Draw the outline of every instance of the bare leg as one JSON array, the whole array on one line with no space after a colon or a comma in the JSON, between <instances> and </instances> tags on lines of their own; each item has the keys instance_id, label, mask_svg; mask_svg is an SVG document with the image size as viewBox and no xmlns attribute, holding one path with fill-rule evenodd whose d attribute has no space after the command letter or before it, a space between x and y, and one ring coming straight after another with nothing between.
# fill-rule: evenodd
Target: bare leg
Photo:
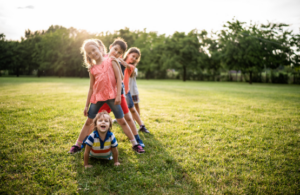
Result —
<instances>
[{"instance_id":1,"label":"bare leg","mask_svg":"<svg viewBox=\"0 0 300 195\"><path fill-rule=\"evenodd\" d=\"M141 126L142 125L144 125L141 119L140 118L139 114L138 113L135 108L136 107L131 107L133 108L129 108L134 120L138 122L137 123Z\"/></svg>"},{"instance_id":2,"label":"bare leg","mask_svg":"<svg viewBox=\"0 0 300 195\"><path fill-rule=\"evenodd\" d=\"M140 104L136 103L134 105L137 112L138 112L138 113L140 117L140 110L139 105Z\"/></svg>"},{"instance_id":3,"label":"bare leg","mask_svg":"<svg viewBox=\"0 0 300 195\"><path fill-rule=\"evenodd\" d=\"M123 131L129 139L130 140L135 140L135 138L132 132L129 127L124 118L120 118L122 119L117 119L117 121L123 130Z\"/></svg>"},{"instance_id":4,"label":"bare leg","mask_svg":"<svg viewBox=\"0 0 300 195\"><path fill-rule=\"evenodd\" d=\"M89 135L90 124L91 125L93 121L93 119L89 118L88 118L83 126L79 136L78 139L79 141L83 141L85 137ZM80 142L79 142L76 143L79 145L80 148L81 144Z\"/></svg>"},{"instance_id":5,"label":"bare leg","mask_svg":"<svg viewBox=\"0 0 300 195\"><path fill-rule=\"evenodd\" d=\"M93 122L90 126L89 132L88 135L89 135L93 132L94 128L94 126Z\"/></svg>"},{"instance_id":6,"label":"bare leg","mask_svg":"<svg viewBox=\"0 0 300 195\"><path fill-rule=\"evenodd\" d=\"M131 130L133 134L133 135L137 135L138 133L138 131L134 123L134 120L133 120L130 112L126 113L128 114L124 114L124 117Z\"/></svg>"}]
</instances>

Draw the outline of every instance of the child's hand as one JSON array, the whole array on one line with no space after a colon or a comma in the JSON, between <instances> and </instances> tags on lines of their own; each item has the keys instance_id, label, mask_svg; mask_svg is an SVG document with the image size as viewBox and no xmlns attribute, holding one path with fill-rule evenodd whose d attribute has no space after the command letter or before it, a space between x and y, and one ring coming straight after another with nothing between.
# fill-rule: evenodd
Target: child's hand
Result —
<instances>
[{"instance_id":1,"label":"child's hand","mask_svg":"<svg viewBox=\"0 0 300 195\"><path fill-rule=\"evenodd\" d=\"M85 165L85 169L92 168L94 166L90 165Z\"/></svg>"},{"instance_id":2,"label":"child's hand","mask_svg":"<svg viewBox=\"0 0 300 195\"><path fill-rule=\"evenodd\" d=\"M123 59L119 58L120 63L125 67L127 68L129 66Z\"/></svg>"},{"instance_id":3,"label":"child's hand","mask_svg":"<svg viewBox=\"0 0 300 195\"><path fill-rule=\"evenodd\" d=\"M85 107L84 112L84 116L88 116L88 107Z\"/></svg>"},{"instance_id":4,"label":"child's hand","mask_svg":"<svg viewBox=\"0 0 300 195\"><path fill-rule=\"evenodd\" d=\"M120 105L121 103L121 97L119 96L118 95L115 99L114 105Z\"/></svg>"},{"instance_id":5,"label":"child's hand","mask_svg":"<svg viewBox=\"0 0 300 195\"><path fill-rule=\"evenodd\" d=\"M115 166L119 166L121 164L119 162L115 162L114 164Z\"/></svg>"},{"instance_id":6,"label":"child's hand","mask_svg":"<svg viewBox=\"0 0 300 195\"><path fill-rule=\"evenodd\" d=\"M112 60L117 60L118 61L116 57L111 55L110 58L112 58Z\"/></svg>"}]
</instances>

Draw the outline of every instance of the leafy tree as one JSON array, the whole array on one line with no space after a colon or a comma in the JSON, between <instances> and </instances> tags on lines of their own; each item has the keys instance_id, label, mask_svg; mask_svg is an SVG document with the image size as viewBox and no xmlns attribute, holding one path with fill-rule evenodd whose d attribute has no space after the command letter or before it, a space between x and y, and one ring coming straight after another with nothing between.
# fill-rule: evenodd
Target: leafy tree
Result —
<instances>
[{"instance_id":1,"label":"leafy tree","mask_svg":"<svg viewBox=\"0 0 300 195\"><path fill-rule=\"evenodd\" d=\"M166 59L166 66L173 68L178 69L182 76L183 81L187 81L187 71L196 67L200 61L199 52L200 45L197 34L196 30L192 30L186 35L185 33L181 32L175 32L170 38L166 39L165 45L165 49L166 57L169 59Z\"/></svg>"},{"instance_id":2,"label":"leafy tree","mask_svg":"<svg viewBox=\"0 0 300 195\"><path fill-rule=\"evenodd\" d=\"M287 26L286 24L275 24L261 25L261 29L256 25L251 25L248 27L244 25L245 23L237 20L232 22L228 22L224 25L225 29L221 31L219 35L219 39L222 46L222 54L223 52L222 60L226 66L230 69L242 70L244 72L249 72L249 83L252 84L252 72L260 72L267 67L272 68L276 68L281 65L285 65L290 63L289 56L292 54L289 42L289 36L292 32L286 31L279 33L278 30L282 30L282 27Z\"/></svg>"},{"instance_id":3,"label":"leafy tree","mask_svg":"<svg viewBox=\"0 0 300 195\"><path fill-rule=\"evenodd\" d=\"M222 56L220 45L217 39L216 38L216 33L211 32L211 37L208 37L208 34L206 30L203 30L198 34L201 45L200 49L200 53L201 65L200 64L201 69L205 69L213 75L213 80L215 80L215 75L217 75L221 66L221 54Z\"/></svg>"}]
</instances>

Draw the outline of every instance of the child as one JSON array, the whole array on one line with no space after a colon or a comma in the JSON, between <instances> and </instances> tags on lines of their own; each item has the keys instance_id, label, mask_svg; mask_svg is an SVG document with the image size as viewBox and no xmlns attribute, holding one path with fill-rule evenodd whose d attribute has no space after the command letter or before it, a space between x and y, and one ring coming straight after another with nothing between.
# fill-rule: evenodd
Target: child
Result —
<instances>
[{"instance_id":1,"label":"child","mask_svg":"<svg viewBox=\"0 0 300 195\"><path fill-rule=\"evenodd\" d=\"M144 148L145 146L140 137L139 136L138 131L135 125L130 112L129 111L124 94L123 95L124 90L122 90L121 93L121 105L124 115L124 117L132 132L137 142ZM127 44L126 43L123 39L118 38L114 40L114 42L110 45L110 49L109 56L112 57L118 58L121 57L127 48ZM104 110L110 113L111 110L106 103L100 108L99 112L101 112ZM90 133L92 131L93 127L91 127L90 129Z\"/></svg>"},{"instance_id":2,"label":"child","mask_svg":"<svg viewBox=\"0 0 300 195\"><path fill-rule=\"evenodd\" d=\"M140 115L139 100L140 102L139 97L139 92L137 87L136 78L138 74L138 69L136 68L134 70L131 75L129 79L129 85L130 91L135 108L139 115L140 117L141 113ZM135 67L138 65L136 64L134 64Z\"/></svg>"},{"instance_id":3,"label":"child","mask_svg":"<svg viewBox=\"0 0 300 195\"><path fill-rule=\"evenodd\" d=\"M121 74L120 74L118 62L112 59L107 57L105 58L103 53L104 49L104 44L99 45L99 43L95 40L89 39L84 42L81 49L87 69L88 67L90 78L90 85L85 107L84 112L84 116L88 116L88 117L75 144L70 149L69 153L73 154L80 151L81 147L82 141L88 134L90 126L98 111L101 106L106 102L112 110L117 120L124 132L130 140L132 144L134 150L138 153L143 153L145 152L142 147L138 144L124 118L124 115L120 105L121 99Z\"/></svg>"},{"instance_id":4,"label":"child","mask_svg":"<svg viewBox=\"0 0 300 195\"><path fill-rule=\"evenodd\" d=\"M140 126L139 132L140 131L147 133L150 133L146 128L144 124L140 118L139 114L136 110L133 102L129 87L129 80L130 76L135 68L134 64L136 64L139 62L141 55L141 53L139 49L135 47L131 47L126 53L124 57L124 60L120 60L122 65L122 71L124 71L124 78L123 80L125 88L126 98L129 110L130 110L134 118Z\"/></svg>"},{"instance_id":5,"label":"child","mask_svg":"<svg viewBox=\"0 0 300 195\"><path fill-rule=\"evenodd\" d=\"M116 139L114 135L111 131L112 127L112 121L108 113L104 111L105 112L98 113L94 119L93 122L95 128L94 129L93 133L91 133L85 142L86 146L84 154L84 164L85 168L90 168L93 166L88 164L89 156L92 157L100 159L106 159L111 160L113 157L114 161L114 165L119 167L120 163L118 161L118 152L117 148L118 144Z\"/></svg>"}]
</instances>

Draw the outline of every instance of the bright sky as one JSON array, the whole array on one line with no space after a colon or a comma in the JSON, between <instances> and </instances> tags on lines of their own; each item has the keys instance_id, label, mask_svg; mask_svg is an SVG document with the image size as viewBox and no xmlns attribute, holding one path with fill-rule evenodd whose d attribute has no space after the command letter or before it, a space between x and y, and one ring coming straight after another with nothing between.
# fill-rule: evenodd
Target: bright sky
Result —
<instances>
[{"instance_id":1,"label":"bright sky","mask_svg":"<svg viewBox=\"0 0 300 195\"><path fill-rule=\"evenodd\" d=\"M77 29L83 29L94 33L118 30L127 27L131 30L142 30L146 27L147 31L155 31L161 34L172 35L175 31L188 32L194 29L212 31L220 30L226 21L231 21L233 17L249 24L252 19L252 23L265 24L269 21L276 23L286 23L291 25L289 29L293 30L296 34L300 33L300 0L213 0L183 0L179 1L175 0L117 0L85 0L83 1L69 0L0 0L0 33L4 33L7 40L18 40L23 36L26 29L29 29L33 31L47 29L52 25L60 25L68 28L73 27Z\"/></svg>"}]
</instances>

